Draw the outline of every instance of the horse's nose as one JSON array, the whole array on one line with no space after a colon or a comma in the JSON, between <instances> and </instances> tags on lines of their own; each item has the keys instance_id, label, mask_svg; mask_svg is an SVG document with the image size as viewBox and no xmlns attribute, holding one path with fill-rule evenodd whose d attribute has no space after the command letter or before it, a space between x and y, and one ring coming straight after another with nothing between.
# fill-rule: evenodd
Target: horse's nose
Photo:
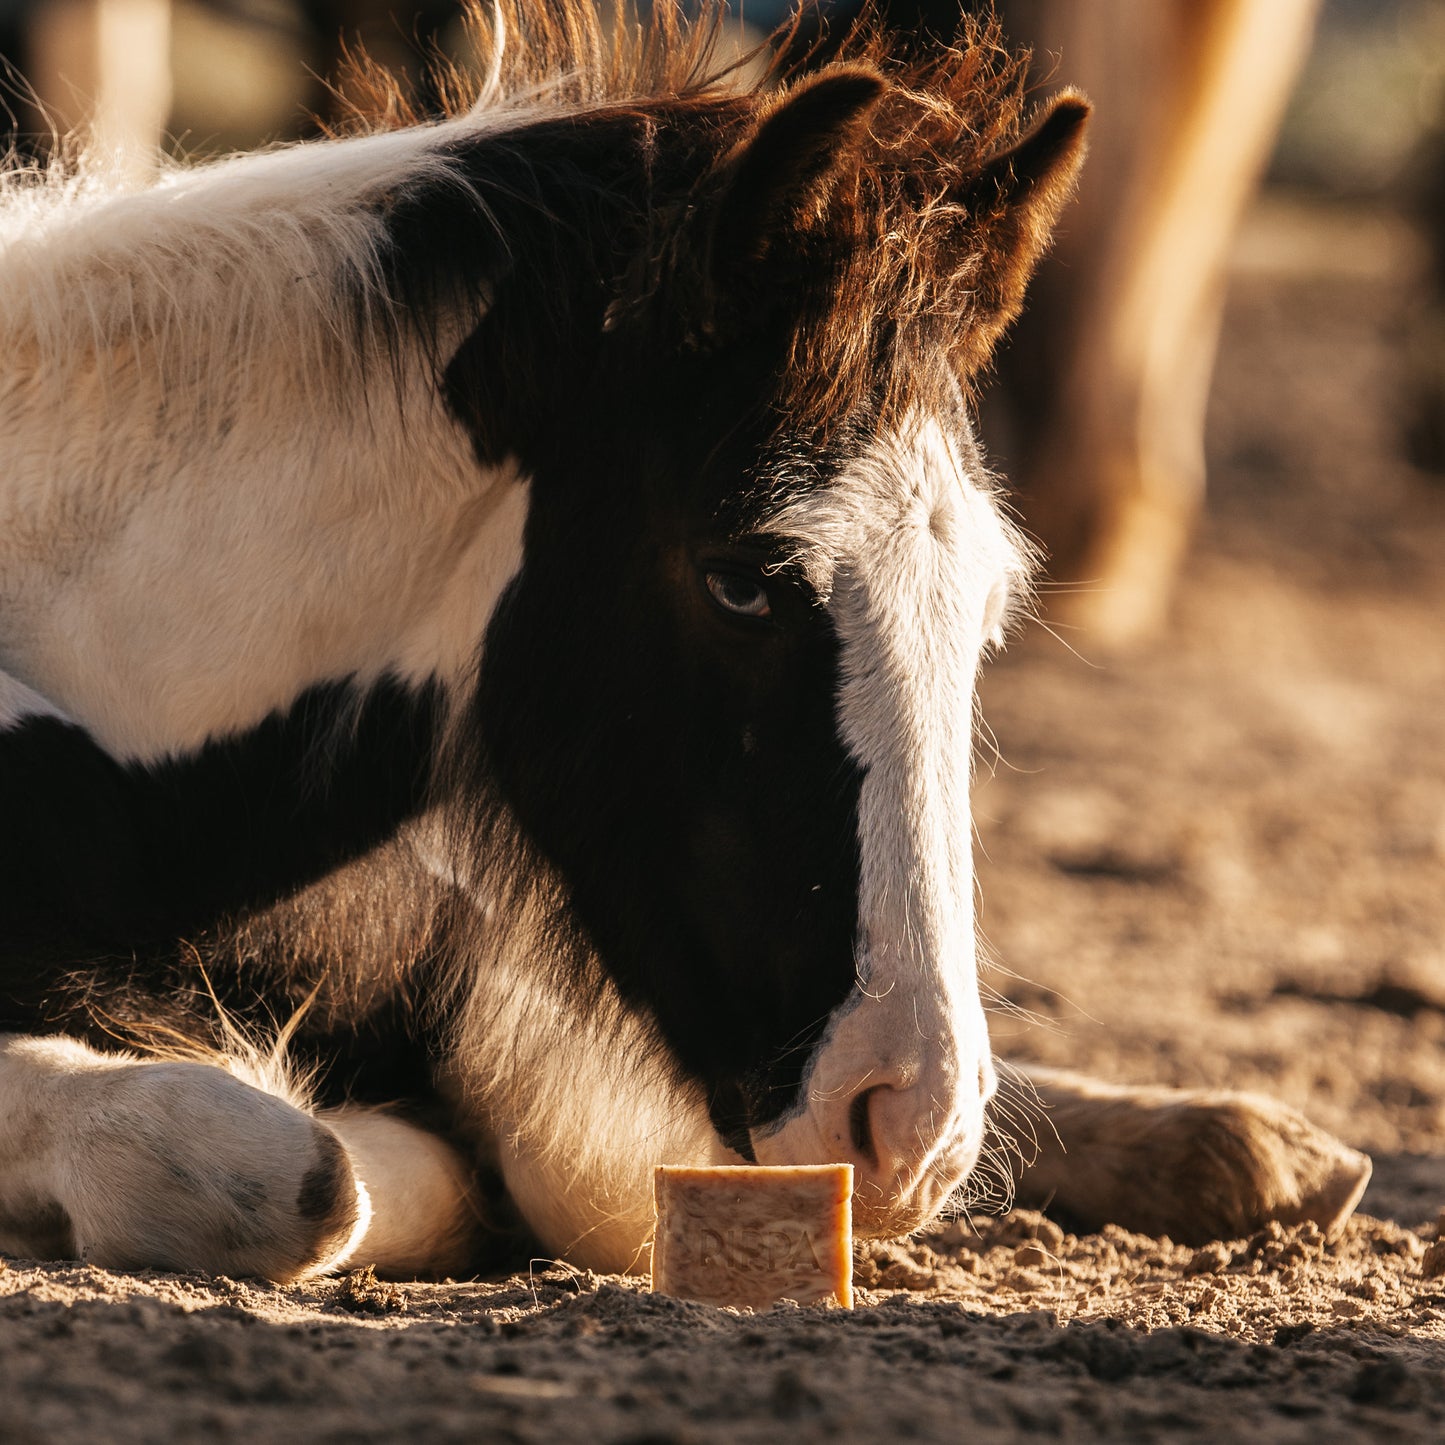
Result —
<instances>
[{"instance_id":1,"label":"horse's nose","mask_svg":"<svg viewBox=\"0 0 1445 1445\"><path fill-rule=\"evenodd\" d=\"M876 1072L850 1097L831 1101L825 1111L822 1131L837 1160L854 1164L856 1189L860 1198L896 1199L917 1189L932 1168L938 1168L940 1186L952 1187L976 1159L982 1140L984 1110L998 1083L992 1061L986 1057L978 1065L976 1080L967 1078L951 1089L940 1089L935 1081L910 1082L904 1076L880 1078Z\"/></svg>"}]
</instances>

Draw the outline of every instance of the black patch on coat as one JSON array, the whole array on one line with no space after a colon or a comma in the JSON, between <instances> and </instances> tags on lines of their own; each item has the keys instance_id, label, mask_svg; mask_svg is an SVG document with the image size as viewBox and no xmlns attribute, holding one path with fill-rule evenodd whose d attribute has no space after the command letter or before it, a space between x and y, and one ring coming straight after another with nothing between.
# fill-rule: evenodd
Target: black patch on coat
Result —
<instances>
[{"instance_id":1,"label":"black patch on coat","mask_svg":"<svg viewBox=\"0 0 1445 1445\"><path fill-rule=\"evenodd\" d=\"M355 1193L350 1159L341 1143L329 1130L319 1126L315 1132L319 1161L304 1175L296 1201L296 1209L303 1218L309 1220L329 1220L355 1205Z\"/></svg>"},{"instance_id":2,"label":"black patch on coat","mask_svg":"<svg viewBox=\"0 0 1445 1445\"><path fill-rule=\"evenodd\" d=\"M719 1132L745 1147L745 1130L774 1121L796 1104L805 1067L829 1017L853 986L859 867L856 806L862 777L841 744L835 713L840 651L828 617L801 579L782 570L769 579L775 621L755 626L721 614L706 592L707 571L745 556L731 503L748 464L742 438L727 440L731 398L699 379L675 426L635 438L607 421L621 379L639 372L621 367L611 387L596 383L579 432L559 434L559 455L527 457L534 479L526 562L489 628L475 710L490 784L508 804L523 832L561 876L576 924L626 1001L650 1018L684 1072L705 1085ZM785 547L763 544L753 566L783 566ZM585 458L564 449L585 436Z\"/></svg>"},{"instance_id":3,"label":"black patch on coat","mask_svg":"<svg viewBox=\"0 0 1445 1445\"><path fill-rule=\"evenodd\" d=\"M427 796L440 695L434 684L414 691L387 679L363 691L347 681L316 686L242 735L208 743L195 753L149 765L117 763L80 728L50 717L29 718L0 735L0 948L0 1027L31 1027L44 1018L46 1001L73 969L88 965L137 992L149 980L156 989L172 981L166 972L180 939L203 936L224 918L283 899L376 847L422 807Z\"/></svg>"}]
</instances>

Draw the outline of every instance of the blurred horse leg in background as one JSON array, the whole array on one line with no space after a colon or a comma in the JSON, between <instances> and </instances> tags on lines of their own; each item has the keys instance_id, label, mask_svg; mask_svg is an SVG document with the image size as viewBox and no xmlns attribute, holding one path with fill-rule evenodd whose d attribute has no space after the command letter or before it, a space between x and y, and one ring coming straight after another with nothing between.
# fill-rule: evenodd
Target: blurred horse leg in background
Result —
<instances>
[{"instance_id":1,"label":"blurred horse leg in background","mask_svg":"<svg viewBox=\"0 0 1445 1445\"><path fill-rule=\"evenodd\" d=\"M171 104L170 38L171 0L51 0L30 6L25 32L24 75L44 110L44 124L63 134L83 129L97 154L108 155L117 169L143 179L154 172Z\"/></svg>"},{"instance_id":2,"label":"blurred horse leg in background","mask_svg":"<svg viewBox=\"0 0 1445 1445\"><path fill-rule=\"evenodd\" d=\"M1417 154L1410 190L1414 218L1427 246L1429 287L1411 324L1405 341L1410 394L1406 407L1407 448L1413 463L1435 478L1445 478L1445 87L1437 98L1435 113Z\"/></svg>"},{"instance_id":3,"label":"blurred horse leg in background","mask_svg":"<svg viewBox=\"0 0 1445 1445\"><path fill-rule=\"evenodd\" d=\"M984 431L1006 476L1018 487L1025 524L1049 552L1049 616L1083 629L1087 644L1125 644L1156 631L1165 619L1174 578L1191 535L1204 487L1203 425L1223 302L1225 264L1234 231L1268 159L1287 98L1310 43L1319 0L1008 0L1003 8L1011 39L1034 47L1037 76L1080 85L1098 109L1078 202L1064 215L1058 243L998 368L1001 383L985 404Z\"/></svg>"},{"instance_id":4,"label":"blurred horse leg in background","mask_svg":"<svg viewBox=\"0 0 1445 1445\"><path fill-rule=\"evenodd\" d=\"M311 135L341 110L331 86L348 51L361 46L372 58L412 83L422 110L438 109L438 98L429 84L429 63L434 51L455 48L462 7L458 0L410 0L399 8L380 0L20 0L0 15L0 54L11 68L12 144L45 158L72 132L96 155L109 157L111 167L142 182L153 176L170 137L178 129L187 152L211 153Z\"/></svg>"}]
</instances>

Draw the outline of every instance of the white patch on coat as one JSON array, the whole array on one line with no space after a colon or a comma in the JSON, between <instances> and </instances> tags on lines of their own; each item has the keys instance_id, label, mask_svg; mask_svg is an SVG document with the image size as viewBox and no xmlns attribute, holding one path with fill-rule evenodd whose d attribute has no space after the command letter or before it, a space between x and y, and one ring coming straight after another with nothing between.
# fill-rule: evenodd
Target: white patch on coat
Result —
<instances>
[{"instance_id":1,"label":"white patch on coat","mask_svg":"<svg viewBox=\"0 0 1445 1445\"><path fill-rule=\"evenodd\" d=\"M403 837L423 867L469 903L469 922L458 922L452 950L455 968L448 988L430 1003L436 1017L447 1020L448 1038L437 1082L453 1107L460 1130L497 1169L529 1229L552 1255L605 1273L647 1270L652 1229L652 1170L656 1163L695 1165L744 1163L718 1139L700 1086L682 1079L645 1019L623 1005L596 958L586 957L579 980L568 971L565 892L546 863L506 836L477 846L470 816L458 820L439 808L408 824Z\"/></svg>"},{"instance_id":2,"label":"white patch on coat","mask_svg":"<svg viewBox=\"0 0 1445 1445\"><path fill-rule=\"evenodd\" d=\"M348 1107L324 1113L320 1118L339 1138L348 1153L362 1207L349 1240L325 1265L330 1271L367 1263L393 1277L463 1274L471 1265L471 1248L484 1223L474 1188L471 1161L448 1142L395 1115L373 1108Z\"/></svg>"},{"instance_id":3,"label":"white patch on coat","mask_svg":"<svg viewBox=\"0 0 1445 1445\"><path fill-rule=\"evenodd\" d=\"M977 666L986 644L998 639L1010 591L1023 589L1026 557L979 464L971 477L964 450L934 418L915 418L895 434L885 435L835 480L783 508L768 530L797 540L799 563L829 610L841 645L839 724L844 745L863 770L859 818L860 866L858 988L835 1014L805 1082L806 1107L756 1142L760 1162L853 1161L859 1172L855 1212L868 1231L891 1232L929 1217L970 1170L983 1140L983 1110L995 1081L976 975L970 791ZM854 1101L864 1095L874 1159L854 1146Z\"/></svg>"},{"instance_id":4,"label":"white patch on coat","mask_svg":"<svg viewBox=\"0 0 1445 1445\"><path fill-rule=\"evenodd\" d=\"M75 1257L105 1266L192 1269L285 1281L365 1263L393 1276L462 1272L482 1223L470 1162L454 1146L408 1121L379 1110L349 1106L318 1115L286 1052L288 1030L268 1049L253 1043L222 1018L231 1052L190 1049L180 1056L101 1053L74 1039L0 1036L0 1249L15 1253Z\"/></svg>"},{"instance_id":5,"label":"white patch on coat","mask_svg":"<svg viewBox=\"0 0 1445 1445\"><path fill-rule=\"evenodd\" d=\"M377 295L384 230L377 199L405 185L450 174L436 148L457 133L456 125L301 147L171 174L149 191L120 192L89 181L4 189L0 203L0 668L82 725L117 759L150 761L250 727L314 683L345 678L459 681L471 671L485 622L519 563L528 491L513 467L480 471L466 432L445 410L421 342L404 338L394 367L380 337L357 335L350 319L358 295ZM461 325L439 320L443 349L462 340Z\"/></svg>"}]
</instances>

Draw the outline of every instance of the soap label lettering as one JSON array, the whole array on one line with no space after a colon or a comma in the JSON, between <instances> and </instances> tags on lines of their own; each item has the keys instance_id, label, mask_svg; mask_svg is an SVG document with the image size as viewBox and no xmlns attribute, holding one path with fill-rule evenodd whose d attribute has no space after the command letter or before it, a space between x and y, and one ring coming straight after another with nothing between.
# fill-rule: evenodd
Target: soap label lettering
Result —
<instances>
[{"instance_id":1,"label":"soap label lettering","mask_svg":"<svg viewBox=\"0 0 1445 1445\"><path fill-rule=\"evenodd\" d=\"M810 1269L821 1273L824 1269L811 1232L806 1227L790 1230L781 1226L772 1225L767 1227L701 1228L694 1237L683 1241L700 1266L746 1272L798 1268Z\"/></svg>"}]
</instances>

